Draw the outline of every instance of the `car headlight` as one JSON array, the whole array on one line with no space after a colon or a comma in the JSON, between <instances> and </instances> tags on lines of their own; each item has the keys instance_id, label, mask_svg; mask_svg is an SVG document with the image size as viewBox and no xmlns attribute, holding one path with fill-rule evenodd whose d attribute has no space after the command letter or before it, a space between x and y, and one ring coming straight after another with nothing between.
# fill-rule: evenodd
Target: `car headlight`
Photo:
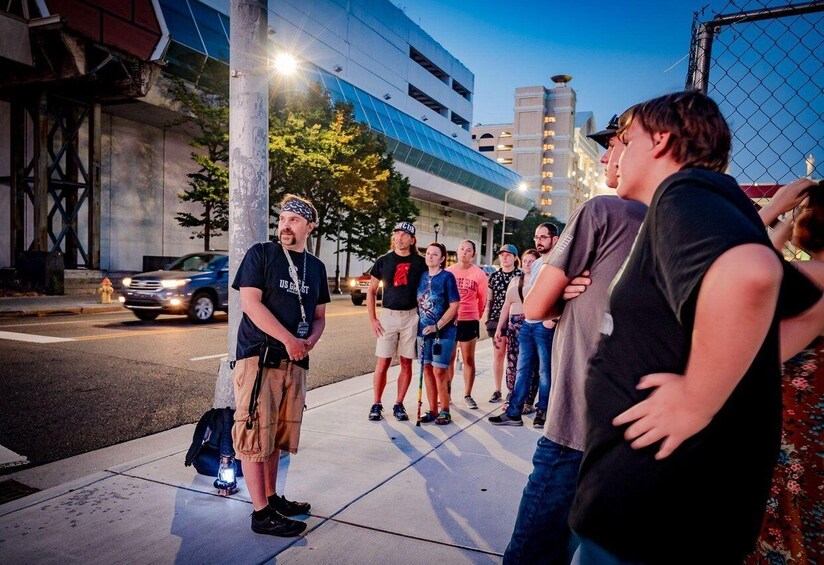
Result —
<instances>
[{"instance_id":1,"label":"car headlight","mask_svg":"<svg viewBox=\"0 0 824 565\"><path fill-rule=\"evenodd\" d=\"M132 280L130 277L126 277L122 279L122 284L123 286L128 288L131 284Z\"/></svg>"},{"instance_id":2,"label":"car headlight","mask_svg":"<svg viewBox=\"0 0 824 565\"><path fill-rule=\"evenodd\" d=\"M353 287L353 288L357 286L357 280L355 279L350 279L349 283L349 287Z\"/></svg>"},{"instance_id":3,"label":"car headlight","mask_svg":"<svg viewBox=\"0 0 824 565\"><path fill-rule=\"evenodd\" d=\"M191 279L169 279L167 280L162 280L161 283L162 287L168 289L174 289L183 286L188 283Z\"/></svg>"}]
</instances>

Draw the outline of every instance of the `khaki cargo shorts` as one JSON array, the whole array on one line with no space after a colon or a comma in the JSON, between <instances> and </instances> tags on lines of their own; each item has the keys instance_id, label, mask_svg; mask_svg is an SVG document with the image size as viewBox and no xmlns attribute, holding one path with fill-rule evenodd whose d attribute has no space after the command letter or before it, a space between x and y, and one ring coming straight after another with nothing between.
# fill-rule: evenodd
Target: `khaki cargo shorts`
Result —
<instances>
[{"instance_id":1,"label":"khaki cargo shorts","mask_svg":"<svg viewBox=\"0 0 824 565\"><path fill-rule=\"evenodd\" d=\"M236 408L232 432L233 444L237 459L254 462L264 462L277 449L285 450L292 454L297 454L306 394L307 370L283 360L279 369L264 368L260 393L258 398L257 419L252 429L246 429L249 404L258 368L258 356L237 360L233 373L233 379Z\"/></svg>"},{"instance_id":2,"label":"khaki cargo shorts","mask_svg":"<svg viewBox=\"0 0 824 565\"><path fill-rule=\"evenodd\" d=\"M409 359L417 359L417 350L416 343L417 339L418 321L417 309L407 310L393 310L382 308L379 315L379 320L384 329L384 335L377 339L375 355L380 358L390 359L397 355Z\"/></svg>"}]
</instances>

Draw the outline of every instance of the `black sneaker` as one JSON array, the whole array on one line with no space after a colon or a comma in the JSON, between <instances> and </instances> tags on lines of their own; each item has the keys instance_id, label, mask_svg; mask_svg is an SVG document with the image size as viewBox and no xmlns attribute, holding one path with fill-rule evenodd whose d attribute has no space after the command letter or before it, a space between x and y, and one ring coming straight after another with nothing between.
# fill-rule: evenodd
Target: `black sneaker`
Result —
<instances>
[{"instance_id":1,"label":"black sneaker","mask_svg":"<svg viewBox=\"0 0 824 565\"><path fill-rule=\"evenodd\" d=\"M289 517L299 515L304 515L309 513L311 506L308 502L289 501L283 496L275 495L268 497L268 503L270 508L276 511L281 515Z\"/></svg>"},{"instance_id":2,"label":"black sneaker","mask_svg":"<svg viewBox=\"0 0 824 565\"><path fill-rule=\"evenodd\" d=\"M372 421L378 421L382 419L382 413L383 408L381 403L376 403L372 405L369 414L368 419Z\"/></svg>"},{"instance_id":3,"label":"black sneaker","mask_svg":"<svg viewBox=\"0 0 824 565\"><path fill-rule=\"evenodd\" d=\"M545 415L544 411L540 410L536 410L536 414L533 421L533 427L538 428L543 428L545 424Z\"/></svg>"},{"instance_id":4,"label":"black sneaker","mask_svg":"<svg viewBox=\"0 0 824 565\"><path fill-rule=\"evenodd\" d=\"M393 410L393 414L395 418L399 421L405 421L409 420L409 418L404 407L402 403L394 404Z\"/></svg>"},{"instance_id":5,"label":"black sneaker","mask_svg":"<svg viewBox=\"0 0 824 565\"><path fill-rule=\"evenodd\" d=\"M497 416L492 416L487 419L492 424L498 426L522 426L523 424L522 418L520 416L514 417L510 417L505 412Z\"/></svg>"},{"instance_id":6,"label":"black sneaker","mask_svg":"<svg viewBox=\"0 0 824 565\"><path fill-rule=\"evenodd\" d=\"M251 527L252 531L259 534L269 535L281 537L294 537L299 535L306 529L307 525L305 522L295 520L285 517L278 513L270 510L264 518L258 519L252 514Z\"/></svg>"}]
</instances>

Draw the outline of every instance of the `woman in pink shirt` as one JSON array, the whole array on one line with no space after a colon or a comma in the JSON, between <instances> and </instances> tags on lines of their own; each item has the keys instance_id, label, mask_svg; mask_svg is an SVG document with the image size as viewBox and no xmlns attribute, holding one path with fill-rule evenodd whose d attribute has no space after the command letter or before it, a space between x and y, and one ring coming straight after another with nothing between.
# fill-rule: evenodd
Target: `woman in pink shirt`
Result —
<instances>
[{"instance_id":1,"label":"woman in pink shirt","mask_svg":"<svg viewBox=\"0 0 824 565\"><path fill-rule=\"evenodd\" d=\"M464 240L459 246L457 252L458 262L447 269L456 279L461 300L459 305L457 319L457 341L461 352L463 363L463 373L465 385L465 394L464 401L467 407L474 409L479 407L471 395L475 377L475 353L476 343L480 335L480 321L487 301L488 282L486 273L472 262L476 254L476 247L474 242L470 240ZM450 384L454 375L455 355L453 355L448 374Z\"/></svg>"}]
</instances>

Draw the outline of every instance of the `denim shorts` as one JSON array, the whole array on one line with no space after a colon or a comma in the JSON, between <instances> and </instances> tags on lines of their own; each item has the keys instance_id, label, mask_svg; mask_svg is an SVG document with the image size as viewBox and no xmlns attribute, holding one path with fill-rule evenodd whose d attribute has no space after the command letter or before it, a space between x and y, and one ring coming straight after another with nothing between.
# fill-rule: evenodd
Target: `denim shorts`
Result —
<instances>
[{"instance_id":1,"label":"denim shorts","mask_svg":"<svg viewBox=\"0 0 824 565\"><path fill-rule=\"evenodd\" d=\"M428 338L424 339L419 337L419 340L423 339L423 346L422 361L424 365L428 364L438 368L445 369L449 367L456 343L454 339L439 338L440 350L439 354L433 354L433 346L435 343L435 338Z\"/></svg>"}]
</instances>

